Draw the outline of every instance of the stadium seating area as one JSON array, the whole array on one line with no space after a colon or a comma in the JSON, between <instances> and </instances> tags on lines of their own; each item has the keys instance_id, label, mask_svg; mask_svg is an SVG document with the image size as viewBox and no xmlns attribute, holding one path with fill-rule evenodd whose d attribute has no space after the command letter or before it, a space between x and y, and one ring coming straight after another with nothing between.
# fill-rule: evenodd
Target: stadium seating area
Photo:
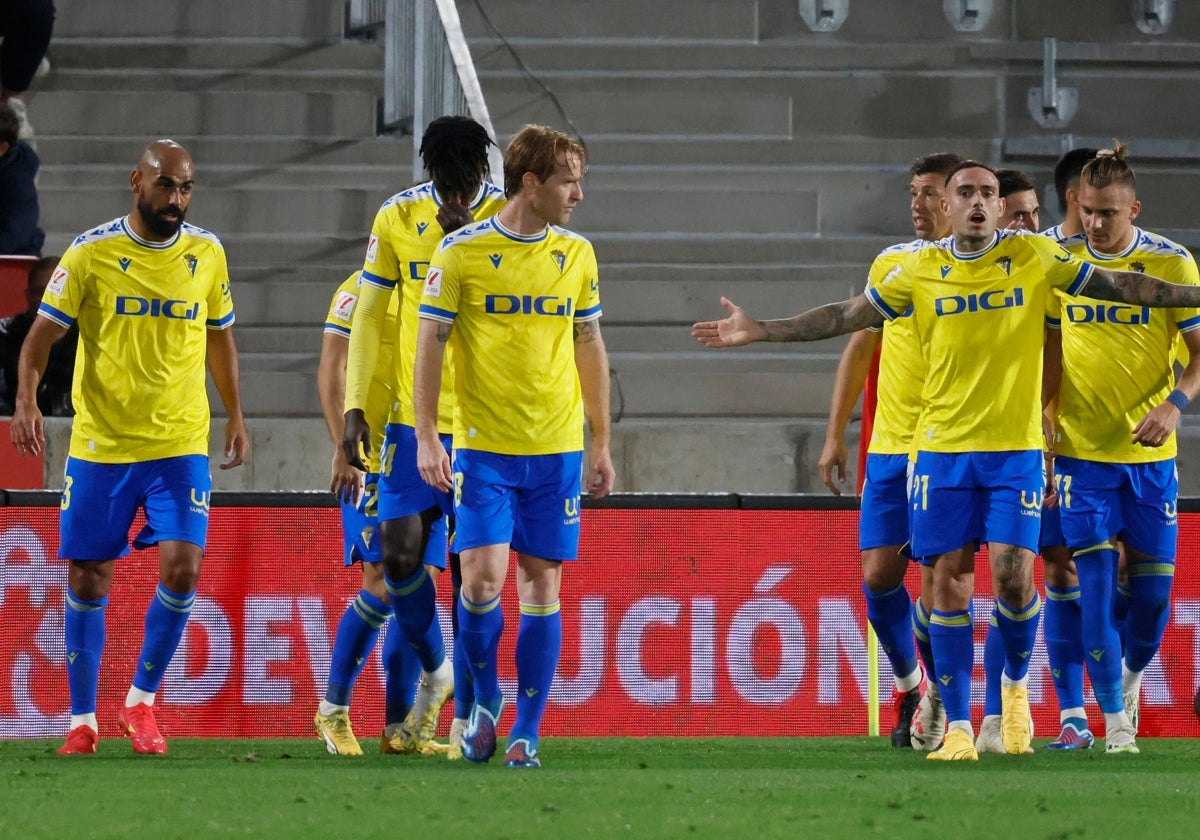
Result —
<instances>
[{"instance_id":1,"label":"stadium seating area","mask_svg":"<svg viewBox=\"0 0 1200 840\"><path fill-rule=\"evenodd\" d=\"M688 335L688 324L718 314L722 292L757 314L787 315L859 291L870 258L883 246L909 238L907 165L918 154L950 149L994 164L1020 167L1046 185L1054 158L1071 146L1127 141L1138 175L1144 225L1196 249L1200 239L1193 212L1200 115L1189 104L1200 69L1200 20L1181 16L1165 36L1142 35L1134 26L1126 0L1096 2L1080 17L1076 2L996 0L991 21L978 32L957 32L947 23L940 0L910 0L901 16L889 0L849 0L850 16L837 33L811 33L792 0L538 0L480 0L489 17L537 78L554 92L591 151L591 170L572 226L594 241L603 271L606 338L623 397L624 415L614 431L619 491L823 492L815 468L841 341L726 353L701 350ZM47 253L59 253L77 232L128 211L126 177L143 142L165 134L186 145L197 161L200 185L188 219L219 234L228 250L237 306L244 396L256 449L253 466L217 479L220 489L314 489L326 486L327 445L314 385L321 323L332 289L360 263L365 237L380 201L410 182L410 139L375 136L383 52L374 41L344 40L342 5L321 0L211 0L187 5L128 0L116 5L61 0L51 53L54 68L29 102L44 166L40 183ZM564 125L551 100L524 73L468 0L458 4L501 142L525 121ZM1062 130L1041 129L1026 109L1029 89L1041 85L1044 36L1059 37L1059 84L1079 91L1079 114ZM1200 436L1181 434L1183 495L1200 492L1186 465L1200 461ZM1045 193L1043 225L1057 219L1052 188ZM62 468L51 460L49 485L56 484Z\"/></svg>"}]
</instances>

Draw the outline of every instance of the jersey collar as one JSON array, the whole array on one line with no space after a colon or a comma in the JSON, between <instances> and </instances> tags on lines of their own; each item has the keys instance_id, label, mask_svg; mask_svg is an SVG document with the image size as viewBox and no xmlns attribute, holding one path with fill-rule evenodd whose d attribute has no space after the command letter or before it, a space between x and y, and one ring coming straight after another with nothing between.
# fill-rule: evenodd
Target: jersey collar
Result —
<instances>
[{"instance_id":1,"label":"jersey collar","mask_svg":"<svg viewBox=\"0 0 1200 840\"><path fill-rule=\"evenodd\" d=\"M129 217L127 216L121 219L121 226L124 233L136 243L144 247L161 250L167 249L173 246L178 241L183 227L170 239L164 242L152 242L141 237L136 234L129 223Z\"/></svg>"},{"instance_id":2,"label":"jersey collar","mask_svg":"<svg viewBox=\"0 0 1200 840\"><path fill-rule=\"evenodd\" d=\"M488 192L486 178L481 184L475 196L468 205L470 209L475 210L482 204ZM441 207L443 202L433 182L430 180L430 191L436 206Z\"/></svg>"},{"instance_id":3,"label":"jersey collar","mask_svg":"<svg viewBox=\"0 0 1200 840\"><path fill-rule=\"evenodd\" d=\"M1000 233L998 229L994 234L992 242L984 248L978 251L964 254L958 251L956 242L952 236L950 249L953 257L960 260L967 261L978 259L988 253L998 242L1000 238Z\"/></svg>"},{"instance_id":4,"label":"jersey collar","mask_svg":"<svg viewBox=\"0 0 1200 840\"><path fill-rule=\"evenodd\" d=\"M1142 238L1142 231L1136 227L1132 227L1133 235L1129 246L1121 252L1116 254L1106 254L1093 249L1085 238L1084 242L1089 255L1099 261L1108 261L1125 258L1131 255Z\"/></svg>"},{"instance_id":5,"label":"jersey collar","mask_svg":"<svg viewBox=\"0 0 1200 840\"><path fill-rule=\"evenodd\" d=\"M496 215L491 217L492 222L499 233L504 236L515 241L525 243L531 243L543 240L548 236L549 230L549 225L534 234L526 235L519 234L505 227Z\"/></svg>"}]
</instances>

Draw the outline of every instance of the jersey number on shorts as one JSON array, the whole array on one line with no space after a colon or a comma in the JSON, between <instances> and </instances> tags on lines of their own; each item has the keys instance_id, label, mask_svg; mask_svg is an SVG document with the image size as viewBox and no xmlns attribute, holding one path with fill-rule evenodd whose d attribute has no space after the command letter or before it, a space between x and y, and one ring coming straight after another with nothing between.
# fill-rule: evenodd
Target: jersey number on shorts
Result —
<instances>
[{"instance_id":1,"label":"jersey number on shorts","mask_svg":"<svg viewBox=\"0 0 1200 840\"><path fill-rule=\"evenodd\" d=\"M1071 492L1072 476L1068 475L1056 474L1054 477L1056 491L1059 496L1061 505L1066 508L1071 508Z\"/></svg>"},{"instance_id":2,"label":"jersey number on shorts","mask_svg":"<svg viewBox=\"0 0 1200 840\"><path fill-rule=\"evenodd\" d=\"M454 498L453 503L455 507L460 507L462 495L462 487L464 476L462 472L456 472L453 474L454 492Z\"/></svg>"},{"instance_id":3,"label":"jersey number on shorts","mask_svg":"<svg viewBox=\"0 0 1200 840\"><path fill-rule=\"evenodd\" d=\"M68 510L70 503L70 492L73 479L71 476L65 476L64 485L60 501L60 510Z\"/></svg>"},{"instance_id":4,"label":"jersey number on shorts","mask_svg":"<svg viewBox=\"0 0 1200 840\"><path fill-rule=\"evenodd\" d=\"M928 493L929 475L913 474L910 495L914 510L927 510L928 504Z\"/></svg>"},{"instance_id":5,"label":"jersey number on shorts","mask_svg":"<svg viewBox=\"0 0 1200 840\"><path fill-rule=\"evenodd\" d=\"M390 444L384 446L380 454L379 473L384 476L389 476L393 465L395 452L396 448L396 444Z\"/></svg>"}]
</instances>

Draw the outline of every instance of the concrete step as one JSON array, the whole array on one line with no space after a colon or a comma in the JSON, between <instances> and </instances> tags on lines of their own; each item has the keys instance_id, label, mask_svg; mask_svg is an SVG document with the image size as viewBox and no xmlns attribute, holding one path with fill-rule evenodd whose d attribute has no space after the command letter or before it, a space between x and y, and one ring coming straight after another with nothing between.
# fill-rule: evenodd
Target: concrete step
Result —
<instances>
[{"instance_id":1,"label":"concrete step","mask_svg":"<svg viewBox=\"0 0 1200 840\"><path fill-rule=\"evenodd\" d=\"M53 54L51 73L36 84L40 90L45 83L61 81L61 74L101 69L167 68L173 70L276 71L323 70L342 72L353 70L372 71L381 76L383 65L383 46L380 42L360 40L342 40L336 36L326 39L268 36L249 38L229 35L208 37L170 36L62 37L56 30L51 48Z\"/></svg>"},{"instance_id":2,"label":"concrete step","mask_svg":"<svg viewBox=\"0 0 1200 840\"><path fill-rule=\"evenodd\" d=\"M39 92L63 91L104 93L114 90L137 90L160 95L169 93L266 91L275 92L306 92L319 88L321 92L369 92L378 97L383 95L384 82L382 68L357 69L353 68L315 68L293 69L221 67L213 68L159 68L148 66L129 68L124 67L74 68L61 69L39 87Z\"/></svg>"},{"instance_id":3,"label":"concrete step","mask_svg":"<svg viewBox=\"0 0 1200 840\"><path fill-rule=\"evenodd\" d=\"M325 0L258 0L250 6L242 0L207 0L191 3L162 3L155 0L123 0L118 4L79 2L60 2L54 28L54 37L162 37L169 36L194 38L204 36L227 37L236 32L239 37L288 37L312 39L326 39L341 36L344 19L344 4ZM52 55L58 50L52 41Z\"/></svg>"},{"instance_id":4,"label":"concrete step","mask_svg":"<svg viewBox=\"0 0 1200 840\"><path fill-rule=\"evenodd\" d=\"M394 167L396 182L407 184L411 179L412 142L410 137L375 137L372 131L353 137L328 134L290 137L266 136L205 136L190 132L176 131L168 135L187 148L197 165L202 187L206 184L210 167L224 167L224 171L238 170L248 174L296 174L309 166L352 167ZM141 150L149 139L145 133L96 137L70 133L60 134L43 131L41 122L36 122L37 140L44 171L54 172L56 166L111 166L125 174L132 169Z\"/></svg>"},{"instance_id":5,"label":"concrete step","mask_svg":"<svg viewBox=\"0 0 1200 840\"><path fill-rule=\"evenodd\" d=\"M228 188L197 191L188 211L189 220L222 236L222 231L235 230L252 233L290 233L296 231L340 230L361 230L364 240L368 234L373 218L380 205L394 191L386 189L363 189L309 186L293 188ZM83 230L90 224L87 219L104 220L129 212L130 196L110 187L76 187L44 187L40 190L41 222L44 228L62 230L73 227Z\"/></svg>"},{"instance_id":6,"label":"concrete step","mask_svg":"<svg viewBox=\"0 0 1200 840\"><path fill-rule=\"evenodd\" d=\"M91 137L99 126L114 126L125 136L147 137L206 134L210 136L367 137L375 132L376 96L369 92L182 92L155 98L155 107L147 108L147 95L137 91L112 91L100 96L94 92L68 91L49 91L37 94L30 102L31 117L36 114L35 125L40 134Z\"/></svg>"},{"instance_id":7,"label":"concrete step","mask_svg":"<svg viewBox=\"0 0 1200 840\"><path fill-rule=\"evenodd\" d=\"M279 354L300 353L314 359L319 358L322 342L323 330L320 322L297 325L244 325L240 310L235 333L239 354Z\"/></svg>"},{"instance_id":8,"label":"concrete step","mask_svg":"<svg viewBox=\"0 0 1200 840\"><path fill-rule=\"evenodd\" d=\"M515 44L528 39L552 39L564 42L587 40L706 41L726 42L736 40L751 40L757 37L756 14L758 4L752 0L657 0L653 4L636 0L607 0L600 4L587 0L563 0L542 8L544 13L533 13L529 3L521 0L490 0L484 6L487 17L498 31ZM460 4L459 13L464 31L471 38L495 38L480 14L479 7L469 3Z\"/></svg>"},{"instance_id":9,"label":"concrete step","mask_svg":"<svg viewBox=\"0 0 1200 840\"><path fill-rule=\"evenodd\" d=\"M1144 35L1135 26L1130 12L1131 4L1120 3L1090 5L1085 15L1072 16L1068 32L1072 40L1116 43L1165 41L1192 42L1200 41L1200 19L1181 8L1169 33L1162 37ZM1063 7L1053 3L1015 3L1013 36L1022 39L1040 39L1047 36L1063 34Z\"/></svg>"}]
</instances>

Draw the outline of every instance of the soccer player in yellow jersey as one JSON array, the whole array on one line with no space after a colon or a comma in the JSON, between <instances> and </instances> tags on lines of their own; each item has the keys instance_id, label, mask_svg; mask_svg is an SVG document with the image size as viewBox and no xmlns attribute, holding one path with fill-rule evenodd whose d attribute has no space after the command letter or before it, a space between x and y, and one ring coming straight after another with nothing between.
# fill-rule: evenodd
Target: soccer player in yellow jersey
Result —
<instances>
[{"instance_id":1,"label":"soccer player in yellow jersey","mask_svg":"<svg viewBox=\"0 0 1200 840\"><path fill-rule=\"evenodd\" d=\"M417 652L424 672L412 711L402 726L384 732L393 750L416 751L425 749L435 734L439 712L453 692L456 698L450 757L459 757L456 746L470 706L471 686L465 678L465 657L446 658L435 602L435 584L429 568L423 564L434 527L453 511L450 497L426 485L417 470L412 391L418 305L429 262L441 237L473 219L488 218L504 204L502 192L484 179L488 171L487 152L492 143L483 127L469 117L440 117L427 126L419 150L431 179L390 197L376 214L365 256L359 302L349 346L343 442L349 465L365 470L361 451L371 452L371 429L364 415L370 384L378 368L378 350L389 300L399 299L399 321L393 365L396 399L389 417L380 459L378 511L386 587L397 622L409 646ZM447 396L439 422L444 447L449 448L453 400Z\"/></svg>"},{"instance_id":2,"label":"soccer player in yellow jersey","mask_svg":"<svg viewBox=\"0 0 1200 840\"><path fill-rule=\"evenodd\" d=\"M506 766L539 767L538 730L561 649L561 618L558 599L563 562L576 558L578 549L585 413L593 435L586 470L586 488L597 498L609 493L615 478L609 450L608 363L598 324L601 312L596 259L590 242L562 227L581 198L586 151L568 136L543 126L526 126L510 141L504 163L507 206L491 219L471 225L444 238L430 266L421 303L414 389L419 472L431 486L454 493L457 548L462 559L463 585L458 607L461 637L475 687L475 701L461 747L464 759L485 763L496 750L496 727L504 702L497 677L497 650L503 625L500 597L512 547L518 554L517 584L521 617L516 643L517 713L507 740ZM439 395L446 342L455 356L453 466L438 436Z\"/></svg>"},{"instance_id":3,"label":"soccer player in yellow jersey","mask_svg":"<svg viewBox=\"0 0 1200 840\"><path fill-rule=\"evenodd\" d=\"M365 414L372 432L371 454L365 459L368 469L365 474L348 463L342 443L346 361L361 282L361 271L355 271L335 291L325 323L318 374L318 389L324 416L334 445L330 489L338 496L341 507L345 566L361 563L363 586L339 621L332 649L326 691L314 718L314 728L331 754L352 755L362 754L349 717L350 700L356 680L373 648L383 623L388 622L383 654L386 705L385 728L399 729L410 711L421 665L397 628L384 584L377 515L378 455L382 451L386 419L394 401L392 355L396 332L396 297L392 295L382 332L376 374L370 386ZM424 561L437 569L444 569L446 553L445 518L434 523ZM395 741L384 736L380 745L381 752L397 752ZM424 749L434 749L434 742L428 742Z\"/></svg>"},{"instance_id":4,"label":"soccer player in yellow jersey","mask_svg":"<svg viewBox=\"0 0 1200 840\"><path fill-rule=\"evenodd\" d=\"M954 231L950 238L913 252L884 283L856 297L783 320L757 321L724 297L727 319L695 323L692 334L708 347L731 347L763 340L816 340L892 321L911 306L929 366L914 446L917 450L910 495L913 512L913 554L934 567L934 609L931 625L935 664L949 726L942 747L928 756L940 760L977 760L968 704L974 649L969 609L975 544L987 537L1005 652L1002 734L1007 753L1025 753L1030 742L1027 672L1040 606L1032 575L1045 483L1042 459L1041 380L1045 305L1053 288L1115 302L1167 308L1200 305L1200 287L1176 285L1133 271L1112 271L1083 262L1047 238L1018 231L996 231L1002 204L994 171L979 162L964 161L948 179L945 203Z\"/></svg>"},{"instance_id":5,"label":"soccer player in yellow jersey","mask_svg":"<svg viewBox=\"0 0 1200 840\"><path fill-rule=\"evenodd\" d=\"M231 329L234 314L224 251L216 235L183 222L196 183L192 158L174 141L160 139L145 148L131 176L133 212L79 236L64 255L49 284L19 361L20 388L11 428L13 442L22 453L38 453L44 446L43 418L36 405L36 388L52 345L73 323L79 327L79 349L74 374L73 401L76 408L61 504L59 557L70 560L64 625L71 708L69 735L59 754L90 754L97 750L96 694L105 634L105 609L116 560L129 552L128 533L139 506L145 511L146 524L133 541L136 548L159 546L160 580L145 617L145 634L136 674L117 721L138 754L163 754L168 749L152 712L155 695L185 627L195 596L206 541L211 483L208 455L210 411L204 383L206 364L227 412L223 470L240 465L250 450L240 402L237 357Z\"/></svg>"},{"instance_id":6,"label":"soccer player in yellow jersey","mask_svg":"<svg viewBox=\"0 0 1200 840\"><path fill-rule=\"evenodd\" d=\"M1052 339L1061 341L1061 379L1058 393L1055 477L1061 500L1063 534L1074 555L1079 578L1083 644L1088 673L1108 728L1106 751L1134 752L1142 672L1158 649L1169 613L1177 533L1176 506L1175 429L1182 411L1200 389L1200 310L1193 308L1161 309L1115 305L1086 297L1055 302ZM1195 261L1184 247L1134 225L1140 211L1135 180L1123 143L1101 151L1081 171L1078 200L1084 232L1063 242L1066 249L1099 266L1146 272L1180 284L1200 285ZM1132 594L1126 628L1124 662L1112 608L1118 559L1116 537L1124 542ZM1191 356L1176 384L1173 363L1180 334ZM1126 711L1132 725L1127 731L1115 725L1116 713Z\"/></svg>"},{"instance_id":7,"label":"soccer player in yellow jersey","mask_svg":"<svg viewBox=\"0 0 1200 840\"><path fill-rule=\"evenodd\" d=\"M915 607L904 581L909 562L907 547L910 535L906 478L911 439L921 407L921 390L927 371L912 318L900 318L881 328L871 328L854 333L841 357L835 379L825 443L819 466L825 484L837 496L845 479L847 455L843 434L865 382L875 353L880 350L877 410L866 463L859 524L859 540L867 614L893 669L897 723L891 734L892 746L934 750L944 735L945 717L935 682L926 681L925 673L934 673L928 633L928 617L932 607L932 569L922 565L922 602ZM879 285L910 251L950 234L950 223L941 206L947 174L962 160L957 154L940 153L918 158L910 168L910 209L917 240L886 249L875 258L868 275L868 286ZM917 661L918 648L925 662L924 670Z\"/></svg>"}]
</instances>

